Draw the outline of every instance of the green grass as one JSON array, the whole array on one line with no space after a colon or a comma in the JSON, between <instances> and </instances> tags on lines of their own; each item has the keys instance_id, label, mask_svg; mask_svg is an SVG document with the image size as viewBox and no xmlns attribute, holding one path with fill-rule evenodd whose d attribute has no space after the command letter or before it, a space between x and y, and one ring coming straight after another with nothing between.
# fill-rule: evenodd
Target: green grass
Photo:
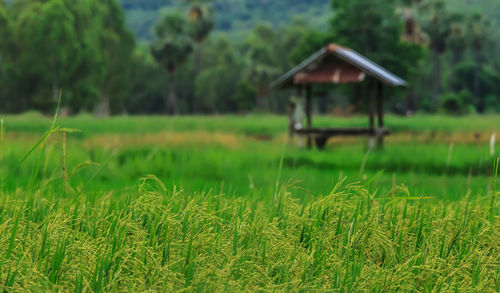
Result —
<instances>
[{"instance_id":1,"label":"green grass","mask_svg":"<svg viewBox=\"0 0 500 293\"><path fill-rule=\"evenodd\" d=\"M453 118L439 116L389 117L388 126L395 131L382 150L367 151L367 139L335 140L323 151L305 151L286 143L286 118L273 116L166 117L125 117L98 119L88 116L61 119L52 127L52 120L35 114L4 117L5 133L0 129L0 291L65 291L88 292L129 291L317 291L471 291L494 292L500 290L500 230L494 158L490 153L489 137L499 124L499 116ZM317 124L361 125L366 119L319 117ZM68 128L77 128L82 132L63 134Z\"/></svg>"},{"instance_id":2,"label":"green grass","mask_svg":"<svg viewBox=\"0 0 500 293\"><path fill-rule=\"evenodd\" d=\"M263 197L274 188L274 182L286 136L286 119L278 116L160 117L119 117L101 120L90 116L80 116L75 118L61 118L58 123L63 127L79 129L77 133L68 134L66 163L70 173L69 182L76 187L82 185L86 190L119 189L132 187L140 177L150 174L157 176L168 186L178 185L187 192L201 192L211 189L238 196L256 195ZM386 124L395 132L382 151L367 152L367 140L338 141L328 146L326 151L303 151L290 144L285 151L282 174L284 179L297 181L300 188L292 194L299 199L324 196L341 179L347 175L349 182L363 181L384 170L373 186L381 192L388 192L395 184L405 184L414 196L431 196L443 199L460 199L470 190L473 196L487 194L493 158L490 154L489 138L500 120L498 116L453 118L440 116L420 116L409 118L390 116ZM4 152L4 163L0 168L9 178L2 184L9 190L29 183L33 170L38 168L37 177L51 179L52 184L60 184L60 178L62 150L57 141L62 135L56 135L54 143L47 146L43 168L37 167L39 158L35 156L25 162L25 167L13 170L19 160L53 122L36 114L20 116L5 116L5 127L11 138ZM364 125L365 117L344 118L318 117L317 125ZM83 162L93 162L83 166ZM450 153L450 142L453 146Z\"/></svg>"},{"instance_id":3,"label":"green grass","mask_svg":"<svg viewBox=\"0 0 500 293\"><path fill-rule=\"evenodd\" d=\"M73 128L81 130L83 136L107 133L115 133L128 134L164 131L184 131L203 130L211 132L228 132L240 134L259 135L274 135L286 132L287 128L287 117L266 115L260 116L183 116L168 118L160 116L153 117L149 116L137 117L117 117L101 119L86 114L69 118L59 118L59 126ZM483 116L475 115L463 117L454 117L423 115L418 115L410 118L399 116L387 116L386 123L393 132L445 132L449 133L460 132L474 132L497 131L500 120L500 116L496 115ZM6 129L11 132L38 133L46 131L50 126L52 118L42 116L36 112L22 115L4 115ZM347 118L343 117L321 116L314 119L315 126L335 126L339 127L356 126L368 126L368 118L361 116Z\"/></svg>"},{"instance_id":4,"label":"green grass","mask_svg":"<svg viewBox=\"0 0 500 293\"><path fill-rule=\"evenodd\" d=\"M66 162L71 185L93 191L108 189L123 189L137 184L139 178L149 174L157 175L169 187L177 185L188 192L201 192L211 189L238 196L258 195L265 198L272 190L279 165L281 146L270 142L264 143L242 138L243 148L230 150L222 146L199 147L192 145L170 146L166 143L156 146L93 147L89 149L82 145L81 140L68 140ZM478 152L476 146L455 146L448 166L448 146L426 146L388 145L384 151L376 151L369 154L363 167L366 151L363 145L343 145L324 152L315 151L311 153L288 148L284 156L282 178L297 181L300 188L292 192L296 198L310 198L312 193L317 197L327 194L340 179L346 176L350 182L367 180L379 172L384 171L374 182L381 192L386 192L392 188L394 182L407 185L412 195L419 196L425 195L445 199L460 199L471 189L473 196L486 194L491 174L492 159L485 147ZM25 162L22 168L14 169L21 156L28 150L25 143L19 143L4 153L4 165L0 168L7 177L3 187L11 191L20 186L26 186L32 179L32 169L40 170L34 175L40 180L50 180L53 185L61 185L62 159L62 147L52 146L47 147L43 166L38 166L39 156L34 156Z\"/></svg>"}]
</instances>

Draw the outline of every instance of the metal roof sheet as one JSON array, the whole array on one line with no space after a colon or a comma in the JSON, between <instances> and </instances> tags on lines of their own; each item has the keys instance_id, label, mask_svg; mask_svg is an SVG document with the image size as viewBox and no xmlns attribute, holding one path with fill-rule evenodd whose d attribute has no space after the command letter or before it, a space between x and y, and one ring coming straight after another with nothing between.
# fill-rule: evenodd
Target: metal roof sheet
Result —
<instances>
[{"instance_id":1,"label":"metal roof sheet","mask_svg":"<svg viewBox=\"0 0 500 293\"><path fill-rule=\"evenodd\" d=\"M333 55L343 61L349 63L368 75L392 86L408 86L407 82L389 71L353 50L351 49L334 44L331 44L321 49L294 68L282 76L271 84L271 88L280 88L289 85L295 75L304 71L311 65L316 64L323 61L324 58L329 55Z\"/></svg>"}]
</instances>

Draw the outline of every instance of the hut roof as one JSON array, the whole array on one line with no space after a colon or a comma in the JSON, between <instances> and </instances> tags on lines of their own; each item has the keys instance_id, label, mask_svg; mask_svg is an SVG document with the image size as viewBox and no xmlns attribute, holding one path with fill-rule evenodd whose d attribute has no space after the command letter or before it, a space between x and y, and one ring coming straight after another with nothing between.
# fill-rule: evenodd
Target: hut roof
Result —
<instances>
[{"instance_id":1,"label":"hut roof","mask_svg":"<svg viewBox=\"0 0 500 293\"><path fill-rule=\"evenodd\" d=\"M379 80L382 82L391 86L407 86L407 82L394 74L351 49L334 44L329 44L289 71L271 84L274 89L292 86L297 84L320 83L334 83L339 84L343 83L362 82L368 76Z\"/></svg>"}]
</instances>

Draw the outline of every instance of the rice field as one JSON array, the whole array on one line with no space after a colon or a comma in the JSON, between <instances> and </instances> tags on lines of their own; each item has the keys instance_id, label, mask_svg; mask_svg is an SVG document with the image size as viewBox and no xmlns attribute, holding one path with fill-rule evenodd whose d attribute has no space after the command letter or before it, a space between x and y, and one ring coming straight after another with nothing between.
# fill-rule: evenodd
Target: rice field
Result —
<instances>
[{"instance_id":1,"label":"rice field","mask_svg":"<svg viewBox=\"0 0 500 293\"><path fill-rule=\"evenodd\" d=\"M297 141L288 141L285 118L276 116L164 117L122 117L102 119L83 116L53 120L34 113L2 117L0 140L0 290L9 292L26 291L46 292L183 291L191 292L278 291L306 292L313 291L496 292L500 291L500 226L497 181L499 152L494 134L500 124L500 116L474 116L458 118L440 116L388 117L388 125L394 132L383 149L369 149L367 139L332 139L325 151L307 151L297 147ZM325 116L318 119L318 125L364 125L363 117L335 118Z\"/></svg>"}]
</instances>

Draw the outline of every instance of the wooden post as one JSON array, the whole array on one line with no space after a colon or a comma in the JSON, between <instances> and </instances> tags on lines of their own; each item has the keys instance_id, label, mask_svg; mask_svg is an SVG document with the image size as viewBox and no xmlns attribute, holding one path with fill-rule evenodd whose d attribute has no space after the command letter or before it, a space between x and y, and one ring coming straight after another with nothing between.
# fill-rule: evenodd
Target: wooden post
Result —
<instances>
[{"instance_id":1,"label":"wooden post","mask_svg":"<svg viewBox=\"0 0 500 293\"><path fill-rule=\"evenodd\" d=\"M307 128L310 129L312 128L312 89L311 84L307 84L306 89L306 110ZM310 149L312 148L312 141L313 137L310 133L307 138L307 148Z\"/></svg>"},{"instance_id":2,"label":"wooden post","mask_svg":"<svg viewBox=\"0 0 500 293\"><path fill-rule=\"evenodd\" d=\"M300 97L301 99L303 86L300 84L298 85L297 86L297 96L299 99L298 101L291 101L291 105L294 106L288 111L290 111L289 116L289 127L290 137L291 139L295 135L296 127L296 123L298 122L302 123L302 121L295 121L295 112L297 107L300 102Z\"/></svg>"},{"instance_id":3,"label":"wooden post","mask_svg":"<svg viewBox=\"0 0 500 293\"><path fill-rule=\"evenodd\" d=\"M383 92L383 86L382 82L378 83L377 104L378 125L378 142L377 142L379 147L383 147L384 143L384 137L382 129L384 128L384 113Z\"/></svg>"},{"instance_id":4,"label":"wooden post","mask_svg":"<svg viewBox=\"0 0 500 293\"><path fill-rule=\"evenodd\" d=\"M369 106L369 125L371 130L374 130L375 128L375 96L374 85L372 81L370 81L368 85L368 91L367 91L369 102L368 100Z\"/></svg>"},{"instance_id":5,"label":"wooden post","mask_svg":"<svg viewBox=\"0 0 500 293\"><path fill-rule=\"evenodd\" d=\"M368 87L366 92L368 100L369 114L369 128L371 132L369 139L368 148L371 149L374 147L375 143L376 134L375 123L375 101L376 89L375 87L376 85L373 80L369 80Z\"/></svg>"},{"instance_id":6,"label":"wooden post","mask_svg":"<svg viewBox=\"0 0 500 293\"><path fill-rule=\"evenodd\" d=\"M300 83L297 87L297 94L299 98L302 96L302 91L303 87Z\"/></svg>"}]
</instances>

